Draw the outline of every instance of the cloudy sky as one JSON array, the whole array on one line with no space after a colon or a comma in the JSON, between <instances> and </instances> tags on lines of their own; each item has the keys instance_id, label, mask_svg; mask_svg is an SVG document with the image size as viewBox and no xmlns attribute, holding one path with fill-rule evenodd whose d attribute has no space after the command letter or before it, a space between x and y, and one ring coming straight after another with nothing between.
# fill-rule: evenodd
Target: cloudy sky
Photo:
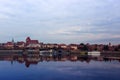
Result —
<instances>
[{"instance_id":1,"label":"cloudy sky","mask_svg":"<svg viewBox=\"0 0 120 80\"><path fill-rule=\"evenodd\" d=\"M4 42L9 41L13 38L17 41L25 40L26 37L29 36L33 39L37 39L40 41L47 43L79 43L83 42L88 43L86 42L93 43L106 43L110 42L115 43L120 43L120 0L0 0L0 42Z\"/></svg>"}]
</instances>

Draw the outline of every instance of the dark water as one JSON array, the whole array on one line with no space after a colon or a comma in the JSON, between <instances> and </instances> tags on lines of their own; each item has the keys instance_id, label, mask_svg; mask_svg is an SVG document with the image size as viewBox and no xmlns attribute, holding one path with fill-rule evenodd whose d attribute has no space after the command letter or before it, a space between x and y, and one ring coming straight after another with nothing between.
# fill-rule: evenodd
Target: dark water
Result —
<instances>
[{"instance_id":1,"label":"dark water","mask_svg":"<svg viewBox=\"0 0 120 80\"><path fill-rule=\"evenodd\" d=\"M71 57L64 57L64 59L54 59L49 57L43 58L41 60L41 58L37 56L33 56L9 55L3 55L1 56L0 57L0 80L120 80L120 62L116 60L104 60L96 58L94 59L90 58L80 58L72 57L72 60Z\"/></svg>"}]
</instances>

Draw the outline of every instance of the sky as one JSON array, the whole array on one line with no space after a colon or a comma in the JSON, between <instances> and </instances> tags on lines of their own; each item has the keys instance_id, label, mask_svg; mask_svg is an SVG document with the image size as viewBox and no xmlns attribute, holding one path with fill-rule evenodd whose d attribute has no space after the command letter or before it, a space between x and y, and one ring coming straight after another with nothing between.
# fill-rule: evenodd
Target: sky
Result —
<instances>
[{"instance_id":1,"label":"sky","mask_svg":"<svg viewBox=\"0 0 120 80\"><path fill-rule=\"evenodd\" d=\"M108 43L110 42L114 44L119 44L120 42L120 0L0 0L0 42L4 42L11 41L13 37L15 41L25 41L26 37L29 36L33 39L37 39L41 42L48 43L68 43L66 44L73 43Z\"/></svg>"}]
</instances>

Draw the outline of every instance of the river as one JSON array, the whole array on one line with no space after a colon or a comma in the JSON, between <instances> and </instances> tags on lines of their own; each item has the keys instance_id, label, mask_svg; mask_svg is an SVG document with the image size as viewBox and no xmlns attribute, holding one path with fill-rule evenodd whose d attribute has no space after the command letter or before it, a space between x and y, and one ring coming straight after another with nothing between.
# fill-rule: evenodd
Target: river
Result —
<instances>
[{"instance_id":1,"label":"river","mask_svg":"<svg viewBox=\"0 0 120 80\"><path fill-rule=\"evenodd\" d=\"M9 55L0 55L0 80L120 80L120 61L118 60L114 60L104 59L100 57L93 58L83 57L79 58L73 55L71 56L62 56L61 58L45 57L41 57L36 54L32 55L31 54L27 55L23 55L19 54L20 55L11 54Z\"/></svg>"}]
</instances>

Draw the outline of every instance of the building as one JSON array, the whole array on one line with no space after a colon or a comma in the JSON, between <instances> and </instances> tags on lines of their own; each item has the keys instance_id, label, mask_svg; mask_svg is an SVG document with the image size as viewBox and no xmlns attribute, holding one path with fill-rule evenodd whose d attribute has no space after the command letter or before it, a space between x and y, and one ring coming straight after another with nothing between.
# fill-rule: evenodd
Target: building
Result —
<instances>
[{"instance_id":1,"label":"building","mask_svg":"<svg viewBox=\"0 0 120 80\"><path fill-rule=\"evenodd\" d=\"M69 49L76 50L78 49L78 45L76 44L71 44L67 47L69 47Z\"/></svg>"},{"instance_id":2,"label":"building","mask_svg":"<svg viewBox=\"0 0 120 80\"><path fill-rule=\"evenodd\" d=\"M31 40L30 37L27 37L26 40L26 47L29 48L40 48L40 45L38 40Z\"/></svg>"},{"instance_id":3,"label":"building","mask_svg":"<svg viewBox=\"0 0 120 80\"><path fill-rule=\"evenodd\" d=\"M24 48L25 46L25 42L21 41L19 42L17 42L16 45L17 48Z\"/></svg>"},{"instance_id":4,"label":"building","mask_svg":"<svg viewBox=\"0 0 120 80\"><path fill-rule=\"evenodd\" d=\"M91 51L87 53L89 54L87 55L92 56L100 56L101 55L100 51Z\"/></svg>"},{"instance_id":5,"label":"building","mask_svg":"<svg viewBox=\"0 0 120 80\"><path fill-rule=\"evenodd\" d=\"M8 42L4 44L4 48L9 49L13 49L14 47L14 43L12 42Z\"/></svg>"},{"instance_id":6,"label":"building","mask_svg":"<svg viewBox=\"0 0 120 80\"><path fill-rule=\"evenodd\" d=\"M65 44L59 44L59 48L66 49L67 49L67 45Z\"/></svg>"},{"instance_id":7,"label":"building","mask_svg":"<svg viewBox=\"0 0 120 80\"><path fill-rule=\"evenodd\" d=\"M58 48L58 44L52 44L48 43L47 45L46 43L46 47L49 48Z\"/></svg>"}]
</instances>

